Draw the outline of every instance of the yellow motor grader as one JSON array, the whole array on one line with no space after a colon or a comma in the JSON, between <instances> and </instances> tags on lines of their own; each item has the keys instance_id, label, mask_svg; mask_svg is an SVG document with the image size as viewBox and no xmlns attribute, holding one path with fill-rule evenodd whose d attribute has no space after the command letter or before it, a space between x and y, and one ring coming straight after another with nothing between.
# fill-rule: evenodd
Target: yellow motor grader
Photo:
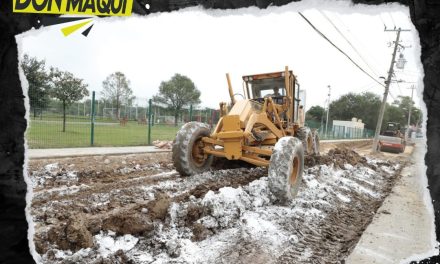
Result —
<instances>
[{"instance_id":1,"label":"yellow motor grader","mask_svg":"<svg viewBox=\"0 0 440 264\"><path fill-rule=\"evenodd\" d=\"M294 74L286 66L284 71L243 76L243 100L236 100L228 73L226 74L231 102L229 111L226 103L220 103L221 118L213 131L205 124L197 122L186 123L177 134L172 146L172 157L175 168L182 175L194 175L210 169L214 156L225 158L229 160L241 160L259 166L268 167L269 188L280 203L285 203L295 197L302 179L304 160L304 154L319 154L319 139L317 134L304 126L304 111L299 99L299 85Z\"/></svg>"}]
</instances>

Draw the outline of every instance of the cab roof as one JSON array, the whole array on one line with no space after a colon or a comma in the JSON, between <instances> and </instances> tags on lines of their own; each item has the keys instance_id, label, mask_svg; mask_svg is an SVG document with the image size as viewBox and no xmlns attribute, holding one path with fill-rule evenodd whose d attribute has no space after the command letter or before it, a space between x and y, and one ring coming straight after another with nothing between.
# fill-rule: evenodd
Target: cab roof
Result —
<instances>
[{"instance_id":1,"label":"cab roof","mask_svg":"<svg viewBox=\"0 0 440 264\"><path fill-rule=\"evenodd\" d=\"M250 77L252 81L253 80L270 79L284 77L284 71L278 71L280 72L264 73L262 74L246 75L242 77L244 81L248 81ZM288 72L290 73L288 74L293 75L293 72L291 71Z\"/></svg>"}]
</instances>

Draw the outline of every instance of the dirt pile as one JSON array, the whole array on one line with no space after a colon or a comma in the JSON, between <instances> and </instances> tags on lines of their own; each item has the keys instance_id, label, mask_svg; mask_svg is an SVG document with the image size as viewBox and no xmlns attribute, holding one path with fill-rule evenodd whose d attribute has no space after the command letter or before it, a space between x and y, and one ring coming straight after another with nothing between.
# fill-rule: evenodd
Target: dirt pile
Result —
<instances>
[{"instance_id":1,"label":"dirt pile","mask_svg":"<svg viewBox=\"0 0 440 264\"><path fill-rule=\"evenodd\" d=\"M345 148L335 148L329 150L327 154L321 155L309 155L305 156L304 161L304 165L307 167L312 167L318 165L333 165L338 168L345 169L345 164L349 164L353 166L359 164L366 166L373 166L368 163L366 158L359 155L358 153L351 149Z\"/></svg>"},{"instance_id":2,"label":"dirt pile","mask_svg":"<svg viewBox=\"0 0 440 264\"><path fill-rule=\"evenodd\" d=\"M58 249L67 250L71 250L76 251L82 248L88 248L93 246L93 238L91 232L87 228L87 221L83 214L71 214L66 221L65 224L55 226L51 228L46 232L37 233L34 239L35 244L37 252L41 254L46 252L52 245L56 245Z\"/></svg>"},{"instance_id":3,"label":"dirt pile","mask_svg":"<svg viewBox=\"0 0 440 264\"><path fill-rule=\"evenodd\" d=\"M129 211L127 212L116 212L111 215L103 220L99 231L104 230L111 230L115 232L120 235L122 234L126 234L141 235L145 234L153 229L153 225L151 219L140 213ZM95 226L94 230L97 230Z\"/></svg>"},{"instance_id":4,"label":"dirt pile","mask_svg":"<svg viewBox=\"0 0 440 264\"><path fill-rule=\"evenodd\" d=\"M147 213L151 219L158 220L165 220L165 218L168 212L168 208L169 208L171 202L170 198L168 194L161 192L159 192L155 194L155 199L146 205L147 210L146 214Z\"/></svg>"},{"instance_id":5,"label":"dirt pile","mask_svg":"<svg viewBox=\"0 0 440 264\"><path fill-rule=\"evenodd\" d=\"M76 251L82 248L92 247L94 245L92 235L96 235L102 230L110 230L114 232L118 235L130 234L135 235L146 235L154 229L153 223L155 220L164 221L168 213L170 202L170 198L166 193L156 192L155 199L147 203L143 202L125 207L115 209L109 212L102 212L96 215L80 213L71 213L64 225L62 221L57 222L49 227L48 232L43 232L36 236L35 242L38 253L43 254L47 251L49 244L57 245L59 249Z\"/></svg>"}]
</instances>

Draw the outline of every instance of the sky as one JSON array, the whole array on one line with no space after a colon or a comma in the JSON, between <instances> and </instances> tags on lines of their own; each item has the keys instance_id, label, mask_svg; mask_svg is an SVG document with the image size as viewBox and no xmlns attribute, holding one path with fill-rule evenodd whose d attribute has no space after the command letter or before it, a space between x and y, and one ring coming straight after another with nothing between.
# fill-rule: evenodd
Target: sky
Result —
<instances>
[{"instance_id":1,"label":"sky","mask_svg":"<svg viewBox=\"0 0 440 264\"><path fill-rule=\"evenodd\" d=\"M94 27L86 38L79 31L66 37L60 31L66 24L32 30L17 36L21 56L25 53L46 61L46 65L72 72L77 77L84 79L90 91L95 90L99 99L103 80L113 72L120 71L126 75L139 105L146 105L149 98L158 93L160 83L170 79L176 72L190 77L201 92L201 107L217 108L220 101L229 102L229 96L225 74L230 73L234 93L243 93L241 76L267 72L282 71L286 65L296 75L302 90L306 90L306 110L315 105L325 106L330 84L332 101L349 92L359 93L369 91L382 96L384 91L380 77L386 77L391 61L393 49L390 45L396 38L396 32L385 32L384 27L391 29L400 27L411 31L401 33L401 44L407 47L402 51L407 61L404 70L397 70L394 79L406 82L392 83L388 100L390 104L398 95L411 96L411 84L417 87L414 97L417 106L421 105L420 99L423 71L420 60L420 47L417 32L410 21L408 8L398 4L374 6L354 5L347 1L312 0L293 3L280 7L271 7L262 10L255 7L232 10L205 10L198 6L174 12L153 14L145 17L134 15L128 18L107 18L93 19ZM299 15L298 10L330 40L373 77L368 76L360 70L341 53L323 38Z\"/></svg>"}]
</instances>

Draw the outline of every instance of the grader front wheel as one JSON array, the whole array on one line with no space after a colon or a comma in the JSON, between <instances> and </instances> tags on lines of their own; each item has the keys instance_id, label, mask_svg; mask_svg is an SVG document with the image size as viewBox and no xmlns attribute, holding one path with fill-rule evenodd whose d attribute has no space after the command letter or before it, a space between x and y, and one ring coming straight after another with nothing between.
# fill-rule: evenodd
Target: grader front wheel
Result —
<instances>
[{"instance_id":1,"label":"grader front wheel","mask_svg":"<svg viewBox=\"0 0 440 264\"><path fill-rule=\"evenodd\" d=\"M293 137L283 137L275 145L271 158L268 172L269 188L280 204L285 204L296 197L302 180L304 161L304 153L302 141Z\"/></svg>"},{"instance_id":2,"label":"grader front wheel","mask_svg":"<svg viewBox=\"0 0 440 264\"><path fill-rule=\"evenodd\" d=\"M213 155L204 155L203 149L204 145L201 139L210 135L209 127L205 124L197 122L189 122L182 127L177 134L172 149L172 157L175 168L182 176L194 175L209 170L213 161Z\"/></svg>"}]
</instances>

